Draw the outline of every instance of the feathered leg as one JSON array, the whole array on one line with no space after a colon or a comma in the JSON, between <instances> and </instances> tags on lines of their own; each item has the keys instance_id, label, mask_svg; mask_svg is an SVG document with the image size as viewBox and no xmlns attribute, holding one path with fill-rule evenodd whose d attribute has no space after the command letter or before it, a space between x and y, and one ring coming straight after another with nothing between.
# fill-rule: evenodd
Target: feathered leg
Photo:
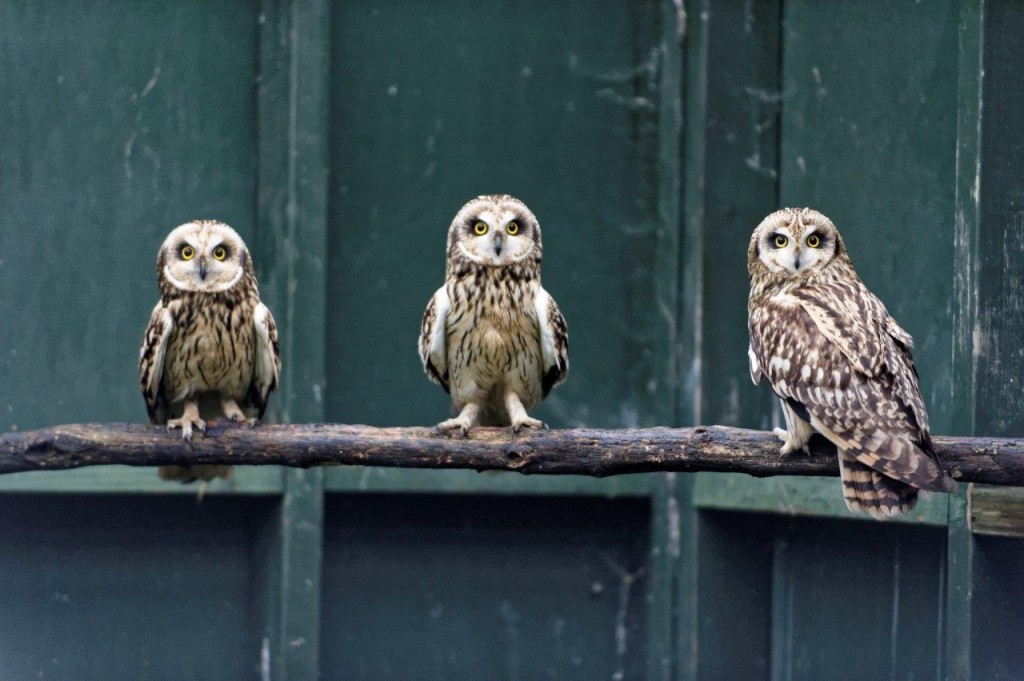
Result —
<instances>
[{"instance_id":1,"label":"feathered leg","mask_svg":"<svg viewBox=\"0 0 1024 681\"><path fill-rule=\"evenodd\" d=\"M784 442L780 454L784 456L799 450L805 450L808 443L814 431L811 425L796 414L784 399L780 401L787 427L786 429L778 428L773 429L773 433Z\"/></svg>"}]
</instances>

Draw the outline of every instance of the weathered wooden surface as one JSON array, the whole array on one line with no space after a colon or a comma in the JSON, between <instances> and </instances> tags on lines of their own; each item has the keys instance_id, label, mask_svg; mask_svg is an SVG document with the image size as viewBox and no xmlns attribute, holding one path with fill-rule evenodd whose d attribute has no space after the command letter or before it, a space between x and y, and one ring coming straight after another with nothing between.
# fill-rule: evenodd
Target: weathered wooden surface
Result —
<instances>
[{"instance_id":1,"label":"weathered wooden surface","mask_svg":"<svg viewBox=\"0 0 1024 681\"><path fill-rule=\"evenodd\" d=\"M977 534L1020 538L1024 537L1024 488L1011 488L991 487L984 485L972 485L968 494L968 521L971 532Z\"/></svg>"},{"instance_id":2,"label":"weathered wooden surface","mask_svg":"<svg viewBox=\"0 0 1024 681\"><path fill-rule=\"evenodd\" d=\"M701 471L742 472L755 476L794 475L837 476L838 468L833 448L821 438L814 437L811 454L779 457L779 440L765 432L714 426L677 429L663 428L628 430L573 429L522 433L513 437L508 429L482 428L474 430L468 438L453 438L435 435L427 428L377 428L354 425L266 425L251 429L232 425L213 425L205 437L198 433L191 444L160 427L131 424L75 424L22 433L9 433L0 437L0 474L34 470L55 470L105 464L147 465L219 463L308 467L318 465L363 465L391 467L517 471L526 474L576 474L602 477L621 474L660 471L696 472ZM1002 485L1024 485L1024 446L1016 440L993 438L935 438L939 459L957 480Z\"/></svg>"}]
</instances>

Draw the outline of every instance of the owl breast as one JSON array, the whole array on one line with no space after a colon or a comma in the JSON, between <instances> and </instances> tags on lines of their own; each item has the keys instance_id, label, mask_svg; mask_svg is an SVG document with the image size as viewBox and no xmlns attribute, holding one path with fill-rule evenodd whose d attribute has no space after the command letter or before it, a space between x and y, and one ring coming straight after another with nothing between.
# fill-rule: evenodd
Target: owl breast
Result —
<instances>
[{"instance_id":1,"label":"owl breast","mask_svg":"<svg viewBox=\"0 0 1024 681\"><path fill-rule=\"evenodd\" d=\"M499 422L503 421L504 411L502 397L506 389L511 388L517 393L528 410L542 399L542 361L539 326L534 309L535 279L508 278L504 269L480 269L477 274L449 285L449 295L453 305L448 318L448 360L451 376L451 391L457 409L470 400L486 401Z\"/></svg>"},{"instance_id":2,"label":"owl breast","mask_svg":"<svg viewBox=\"0 0 1024 681\"><path fill-rule=\"evenodd\" d=\"M193 305L169 306L175 319L175 324L166 355L164 393L169 402L175 402L200 393L214 391L236 400L244 399L252 382L255 350L255 334L250 305L225 303L222 299L220 304L200 306Z\"/></svg>"}]
</instances>

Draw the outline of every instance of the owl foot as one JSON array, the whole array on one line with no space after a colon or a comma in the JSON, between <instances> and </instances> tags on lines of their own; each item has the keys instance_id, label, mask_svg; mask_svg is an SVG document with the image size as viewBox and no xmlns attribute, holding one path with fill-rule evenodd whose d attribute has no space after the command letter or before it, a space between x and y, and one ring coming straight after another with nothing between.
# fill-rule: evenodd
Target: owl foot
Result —
<instances>
[{"instance_id":1,"label":"owl foot","mask_svg":"<svg viewBox=\"0 0 1024 681\"><path fill-rule=\"evenodd\" d=\"M806 442L802 444L792 438L788 430L781 428L774 428L772 432L777 437L782 440L784 444L780 450L780 456L787 456L797 451L802 451L807 452L807 446Z\"/></svg>"},{"instance_id":2,"label":"owl foot","mask_svg":"<svg viewBox=\"0 0 1024 681\"><path fill-rule=\"evenodd\" d=\"M472 402L464 406L458 416L447 420L440 423L433 429L432 434L437 435L443 435L455 430L459 431L458 437L466 437L469 431L476 423L480 407Z\"/></svg>"},{"instance_id":3,"label":"owl foot","mask_svg":"<svg viewBox=\"0 0 1024 681\"><path fill-rule=\"evenodd\" d=\"M223 411L225 416L233 422L240 423L244 422L247 418L244 412L238 405L235 400L228 398L223 398L221 401Z\"/></svg>"},{"instance_id":4,"label":"owl foot","mask_svg":"<svg viewBox=\"0 0 1024 681\"><path fill-rule=\"evenodd\" d=\"M513 434L517 434L524 428L548 429L548 426L540 420L526 416L525 412L521 418L513 422L511 427Z\"/></svg>"},{"instance_id":5,"label":"owl foot","mask_svg":"<svg viewBox=\"0 0 1024 681\"><path fill-rule=\"evenodd\" d=\"M198 406L197 402L193 400L185 401L184 409L181 418L168 420L167 425L167 430L169 431L175 428L182 428L182 436L184 440L191 442L193 433L193 426L205 435L207 427L206 422L201 419L199 415Z\"/></svg>"},{"instance_id":6,"label":"owl foot","mask_svg":"<svg viewBox=\"0 0 1024 681\"><path fill-rule=\"evenodd\" d=\"M547 429L546 424L539 420L528 416L527 412L518 395L514 392L509 391L504 398L505 407L510 419L512 426L512 433L517 434L523 427L542 429Z\"/></svg>"},{"instance_id":7,"label":"owl foot","mask_svg":"<svg viewBox=\"0 0 1024 681\"><path fill-rule=\"evenodd\" d=\"M458 431L457 437L466 437L471 426L465 423L459 418L452 418L437 424L432 430L432 434L437 435L442 435L455 434L451 431Z\"/></svg>"}]
</instances>

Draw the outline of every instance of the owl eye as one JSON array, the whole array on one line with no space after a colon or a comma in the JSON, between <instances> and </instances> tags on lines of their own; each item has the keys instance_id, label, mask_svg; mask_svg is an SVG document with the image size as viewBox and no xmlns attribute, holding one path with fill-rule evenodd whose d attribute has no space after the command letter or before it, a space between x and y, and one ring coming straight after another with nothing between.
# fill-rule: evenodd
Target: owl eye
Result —
<instances>
[{"instance_id":1,"label":"owl eye","mask_svg":"<svg viewBox=\"0 0 1024 681\"><path fill-rule=\"evenodd\" d=\"M485 222L481 221L477 221L473 226L473 230L476 235L481 236L485 235L488 231L488 226Z\"/></svg>"},{"instance_id":2,"label":"owl eye","mask_svg":"<svg viewBox=\"0 0 1024 681\"><path fill-rule=\"evenodd\" d=\"M192 259L195 255L195 250L191 245L186 245L181 248L180 253L182 259L187 261Z\"/></svg>"},{"instance_id":3,"label":"owl eye","mask_svg":"<svg viewBox=\"0 0 1024 681\"><path fill-rule=\"evenodd\" d=\"M511 236L514 236L518 234L520 230L520 226L516 221L512 221L507 224L506 229L507 233Z\"/></svg>"},{"instance_id":4,"label":"owl eye","mask_svg":"<svg viewBox=\"0 0 1024 681\"><path fill-rule=\"evenodd\" d=\"M213 254L216 260L221 261L226 260L227 252L224 246L219 246L214 250Z\"/></svg>"},{"instance_id":5,"label":"owl eye","mask_svg":"<svg viewBox=\"0 0 1024 681\"><path fill-rule=\"evenodd\" d=\"M785 247L788 243L788 238L785 236L780 234L776 234L773 239L773 243L775 247L780 249Z\"/></svg>"},{"instance_id":6,"label":"owl eye","mask_svg":"<svg viewBox=\"0 0 1024 681\"><path fill-rule=\"evenodd\" d=\"M806 240L807 245L811 248L819 248L821 244L821 238L816 234L811 234Z\"/></svg>"}]
</instances>

